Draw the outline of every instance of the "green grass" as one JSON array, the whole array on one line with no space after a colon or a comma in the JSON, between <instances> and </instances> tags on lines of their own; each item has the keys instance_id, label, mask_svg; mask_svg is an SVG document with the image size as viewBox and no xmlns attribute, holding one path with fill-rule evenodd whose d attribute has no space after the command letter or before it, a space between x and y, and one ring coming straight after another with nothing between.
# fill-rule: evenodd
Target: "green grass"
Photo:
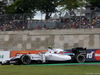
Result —
<instances>
[{"instance_id":1,"label":"green grass","mask_svg":"<svg viewBox=\"0 0 100 75\"><path fill-rule=\"evenodd\" d=\"M88 73L95 73L92 75L97 75L97 73L100 73L100 66L89 66L85 65L75 66L63 66L65 65L61 66L62 65L58 66L31 66L17 65L0 65L0 75L88 75Z\"/></svg>"}]
</instances>

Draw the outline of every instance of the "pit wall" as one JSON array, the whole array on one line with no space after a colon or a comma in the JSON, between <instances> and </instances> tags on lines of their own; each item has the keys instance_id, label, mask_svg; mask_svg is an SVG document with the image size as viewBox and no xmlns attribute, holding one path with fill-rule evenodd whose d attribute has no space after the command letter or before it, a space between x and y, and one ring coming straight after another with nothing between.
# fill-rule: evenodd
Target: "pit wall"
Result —
<instances>
[{"instance_id":1,"label":"pit wall","mask_svg":"<svg viewBox=\"0 0 100 75\"><path fill-rule=\"evenodd\" d=\"M25 31L6 31L4 32L0 31L0 51L9 51L24 50L46 50L48 46L53 46L51 47L57 48L70 49L74 47L85 47L89 49L100 49L100 29L73 29L67 30L68 29L64 30L41 30Z\"/></svg>"}]
</instances>

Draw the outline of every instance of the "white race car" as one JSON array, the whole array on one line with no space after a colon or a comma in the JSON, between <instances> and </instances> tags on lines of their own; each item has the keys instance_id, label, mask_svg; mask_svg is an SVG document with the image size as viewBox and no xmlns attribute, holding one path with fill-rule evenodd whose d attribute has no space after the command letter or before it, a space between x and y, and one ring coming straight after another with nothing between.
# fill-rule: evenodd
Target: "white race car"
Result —
<instances>
[{"instance_id":1,"label":"white race car","mask_svg":"<svg viewBox=\"0 0 100 75\"><path fill-rule=\"evenodd\" d=\"M25 65L36 62L39 63L47 63L52 61L53 62L63 62L67 61L65 62L69 61L81 63L84 63L86 59L86 48L85 48L77 47L79 48L74 48L72 49L72 53L68 54L63 52L65 51L61 49L56 49L48 50L48 52L44 52L37 54L17 54L16 56L6 60L1 63L3 64L15 64L16 65L21 64L25 64Z\"/></svg>"}]
</instances>

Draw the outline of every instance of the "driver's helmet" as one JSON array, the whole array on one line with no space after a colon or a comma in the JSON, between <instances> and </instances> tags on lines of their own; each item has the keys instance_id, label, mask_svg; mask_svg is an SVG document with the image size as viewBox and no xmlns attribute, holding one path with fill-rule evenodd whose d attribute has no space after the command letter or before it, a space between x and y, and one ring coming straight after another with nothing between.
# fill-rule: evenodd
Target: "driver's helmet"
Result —
<instances>
[{"instance_id":1,"label":"driver's helmet","mask_svg":"<svg viewBox=\"0 0 100 75\"><path fill-rule=\"evenodd\" d=\"M52 47L50 46L47 48L52 49Z\"/></svg>"}]
</instances>

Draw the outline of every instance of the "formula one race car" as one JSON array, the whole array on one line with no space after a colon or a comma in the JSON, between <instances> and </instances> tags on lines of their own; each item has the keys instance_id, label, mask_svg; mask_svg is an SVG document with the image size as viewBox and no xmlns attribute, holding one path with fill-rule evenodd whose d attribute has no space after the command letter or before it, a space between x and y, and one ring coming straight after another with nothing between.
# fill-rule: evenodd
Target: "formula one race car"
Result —
<instances>
[{"instance_id":1,"label":"formula one race car","mask_svg":"<svg viewBox=\"0 0 100 75\"><path fill-rule=\"evenodd\" d=\"M86 59L86 48L78 47L77 48L73 48L72 51L72 53L63 52L65 51L61 49L54 49L50 48L49 47L48 52L44 52L37 54L17 54L16 56L2 62L2 64L13 64L17 65L22 64L26 65L32 63L36 62L39 63L47 63L52 61L53 62L65 62L69 61L73 62L84 63Z\"/></svg>"}]
</instances>

